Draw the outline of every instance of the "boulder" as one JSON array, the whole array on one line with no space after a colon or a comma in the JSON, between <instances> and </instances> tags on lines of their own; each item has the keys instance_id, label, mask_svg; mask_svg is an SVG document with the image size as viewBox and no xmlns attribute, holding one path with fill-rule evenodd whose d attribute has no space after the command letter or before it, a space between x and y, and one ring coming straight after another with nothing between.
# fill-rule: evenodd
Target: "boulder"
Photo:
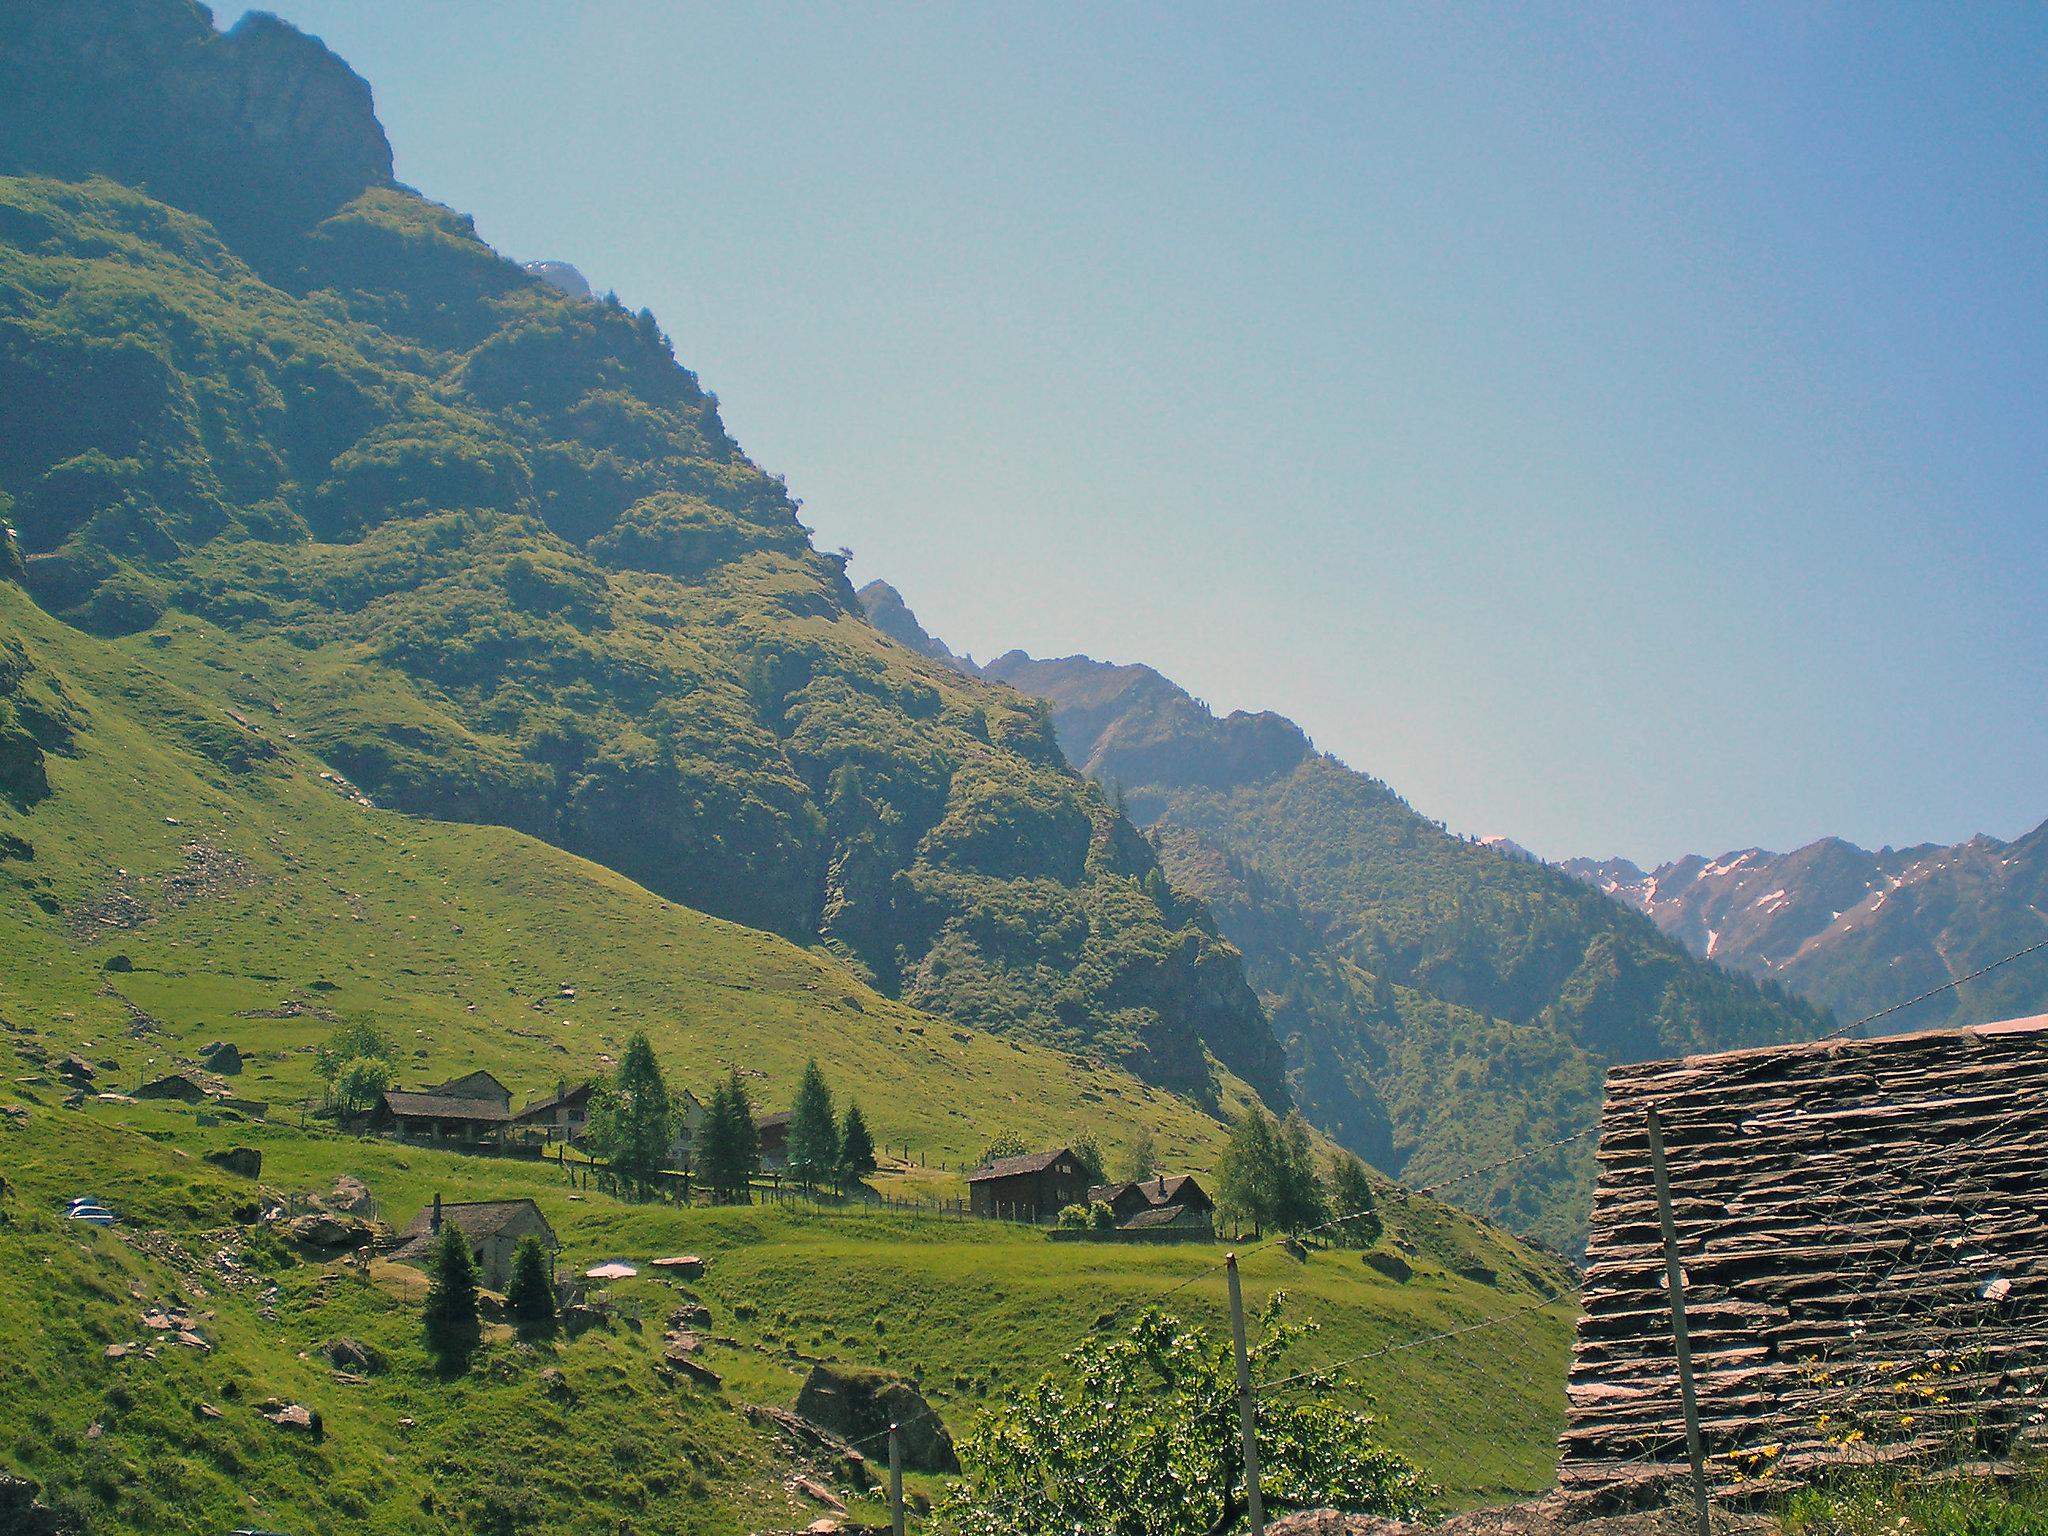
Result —
<instances>
[{"instance_id":1,"label":"boulder","mask_svg":"<svg viewBox=\"0 0 2048 1536\"><path fill-rule=\"evenodd\" d=\"M252 1179L261 1177L262 1155L259 1149L243 1147L234 1147L204 1153L204 1160L228 1171Z\"/></svg>"},{"instance_id":2,"label":"boulder","mask_svg":"<svg viewBox=\"0 0 2048 1536\"><path fill-rule=\"evenodd\" d=\"M285 1234L292 1243L316 1252L331 1253L356 1249L373 1244L378 1233L374 1224L359 1217L338 1215L326 1212L312 1212L291 1219L283 1225Z\"/></svg>"},{"instance_id":3,"label":"boulder","mask_svg":"<svg viewBox=\"0 0 2048 1536\"><path fill-rule=\"evenodd\" d=\"M609 1311L586 1303L576 1302L561 1307L560 1320L564 1332L571 1340L594 1327L609 1326Z\"/></svg>"},{"instance_id":4,"label":"boulder","mask_svg":"<svg viewBox=\"0 0 2048 1536\"><path fill-rule=\"evenodd\" d=\"M219 1075L238 1075L242 1070L242 1055L232 1042L214 1041L203 1047L200 1058L202 1065L208 1070Z\"/></svg>"},{"instance_id":5,"label":"boulder","mask_svg":"<svg viewBox=\"0 0 2048 1536\"><path fill-rule=\"evenodd\" d=\"M1399 1283L1407 1283L1413 1276L1412 1266L1397 1253L1373 1251L1362 1254L1362 1261L1366 1266Z\"/></svg>"},{"instance_id":6,"label":"boulder","mask_svg":"<svg viewBox=\"0 0 2048 1536\"><path fill-rule=\"evenodd\" d=\"M718 1372L701 1362L687 1356L670 1357L668 1362L673 1368L701 1384L716 1388L722 1386L722 1378Z\"/></svg>"},{"instance_id":7,"label":"boulder","mask_svg":"<svg viewBox=\"0 0 2048 1536\"><path fill-rule=\"evenodd\" d=\"M698 1255L679 1255L654 1259L650 1266L678 1278L695 1279L702 1276L707 1262Z\"/></svg>"},{"instance_id":8,"label":"boulder","mask_svg":"<svg viewBox=\"0 0 2048 1536\"><path fill-rule=\"evenodd\" d=\"M64 1057L56 1063L55 1069L59 1076L73 1083L84 1084L90 1083L96 1077L96 1070L90 1062L75 1054L71 1054Z\"/></svg>"},{"instance_id":9,"label":"boulder","mask_svg":"<svg viewBox=\"0 0 2048 1536\"><path fill-rule=\"evenodd\" d=\"M571 1388L563 1371L555 1367L550 1367L541 1371L538 1379L543 1392L551 1398L566 1399L571 1395Z\"/></svg>"},{"instance_id":10,"label":"boulder","mask_svg":"<svg viewBox=\"0 0 2048 1536\"><path fill-rule=\"evenodd\" d=\"M671 1329L708 1329L712 1321L712 1315L707 1307L699 1303L686 1303L673 1309L669 1315L668 1324Z\"/></svg>"},{"instance_id":11,"label":"boulder","mask_svg":"<svg viewBox=\"0 0 2048 1536\"><path fill-rule=\"evenodd\" d=\"M322 1351L336 1369L366 1375L378 1373L384 1368L384 1359L378 1350L352 1337L343 1336L331 1340L322 1346Z\"/></svg>"},{"instance_id":12,"label":"boulder","mask_svg":"<svg viewBox=\"0 0 2048 1536\"><path fill-rule=\"evenodd\" d=\"M891 1372L820 1364L813 1367L800 1392L795 1406L799 1415L853 1442L885 1433L892 1421L900 1426L904 1464L914 1469L938 1473L957 1473L960 1468L949 1432L914 1385Z\"/></svg>"},{"instance_id":13,"label":"boulder","mask_svg":"<svg viewBox=\"0 0 2048 1536\"><path fill-rule=\"evenodd\" d=\"M366 1185L357 1177L347 1174L338 1175L324 1202L327 1208L334 1211L354 1213L366 1211L374 1207L374 1202Z\"/></svg>"}]
</instances>

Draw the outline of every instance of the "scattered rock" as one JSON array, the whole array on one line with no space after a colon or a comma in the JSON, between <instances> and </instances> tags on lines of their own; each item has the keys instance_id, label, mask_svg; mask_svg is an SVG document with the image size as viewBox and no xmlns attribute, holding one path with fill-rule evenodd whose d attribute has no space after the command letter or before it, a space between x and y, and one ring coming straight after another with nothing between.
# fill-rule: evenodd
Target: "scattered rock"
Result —
<instances>
[{"instance_id":1,"label":"scattered rock","mask_svg":"<svg viewBox=\"0 0 2048 1536\"><path fill-rule=\"evenodd\" d=\"M195 1412L197 1416L209 1420L221 1420L224 1416L222 1410L211 1404L202 1401L195 1404Z\"/></svg>"},{"instance_id":2,"label":"scattered rock","mask_svg":"<svg viewBox=\"0 0 2048 1536\"><path fill-rule=\"evenodd\" d=\"M793 1491L840 1513L846 1513L846 1505L828 1488L809 1476L797 1476L792 1480L791 1487Z\"/></svg>"},{"instance_id":3,"label":"scattered rock","mask_svg":"<svg viewBox=\"0 0 2048 1536\"><path fill-rule=\"evenodd\" d=\"M312 1411L303 1405L272 1397L256 1405L256 1412L266 1420L279 1426L309 1432L314 1429L315 1417Z\"/></svg>"},{"instance_id":4,"label":"scattered rock","mask_svg":"<svg viewBox=\"0 0 2048 1536\"><path fill-rule=\"evenodd\" d=\"M685 1303L675 1308L669 1315L668 1324L671 1329L708 1329L712 1322L712 1315L707 1307L699 1303Z\"/></svg>"},{"instance_id":5,"label":"scattered rock","mask_svg":"<svg viewBox=\"0 0 2048 1536\"><path fill-rule=\"evenodd\" d=\"M242 1071L243 1060L238 1048L232 1042L214 1041L203 1047L201 1053L201 1063L207 1070L223 1076L237 1075Z\"/></svg>"},{"instance_id":6,"label":"scattered rock","mask_svg":"<svg viewBox=\"0 0 2048 1536\"><path fill-rule=\"evenodd\" d=\"M374 1207L374 1202L366 1185L360 1179L348 1174L342 1174L336 1178L325 1203L332 1210L351 1213L365 1211Z\"/></svg>"},{"instance_id":7,"label":"scattered rock","mask_svg":"<svg viewBox=\"0 0 2048 1536\"><path fill-rule=\"evenodd\" d=\"M685 1358L697 1354L702 1349L702 1341L695 1333L682 1331L669 1333L665 1338L664 1357L670 1365L679 1366L684 1363Z\"/></svg>"},{"instance_id":8,"label":"scattered rock","mask_svg":"<svg viewBox=\"0 0 2048 1536\"><path fill-rule=\"evenodd\" d=\"M187 1347L197 1349L203 1352L211 1352L213 1346L202 1335L190 1328L178 1332L175 1337L175 1342Z\"/></svg>"},{"instance_id":9,"label":"scattered rock","mask_svg":"<svg viewBox=\"0 0 2048 1536\"><path fill-rule=\"evenodd\" d=\"M609 1325L609 1310L583 1302L569 1303L561 1309L560 1319L563 1330L571 1340L594 1328Z\"/></svg>"},{"instance_id":10,"label":"scattered rock","mask_svg":"<svg viewBox=\"0 0 2048 1536\"><path fill-rule=\"evenodd\" d=\"M235 1147L204 1153L204 1160L228 1171L252 1179L260 1177L262 1164L262 1155L259 1149L243 1147Z\"/></svg>"},{"instance_id":11,"label":"scattered rock","mask_svg":"<svg viewBox=\"0 0 2048 1536\"><path fill-rule=\"evenodd\" d=\"M676 1369L701 1384L716 1388L723 1386L720 1374L708 1366L686 1355L670 1358L669 1363Z\"/></svg>"},{"instance_id":12,"label":"scattered rock","mask_svg":"<svg viewBox=\"0 0 2048 1536\"><path fill-rule=\"evenodd\" d=\"M102 1356L107 1360L112 1361L121 1359L137 1346L131 1343L114 1343L106 1346Z\"/></svg>"},{"instance_id":13,"label":"scattered rock","mask_svg":"<svg viewBox=\"0 0 2048 1536\"><path fill-rule=\"evenodd\" d=\"M659 1258L651 1261L651 1267L662 1270L683 1279L696 1279L702 1275L706 1266L706 1261L698 1255L680 1255L671 1257Z\"/></svg>"},{"instance_id":14,"label":"scattered rock","mask_svg":"<svg viewBox=\"0 0 2048 1536\"><path fill-rule=\"evenodd\" d=\"M96 1077L96 1070L90 1062L75 1054L69 1054L60 1059L55 1065L55 1070L59 1076L71 1082L81 1084L88 1084Z\"/></svg>"},{"instance_id":15,"label":"scattered rock","mask_svg":"<svg viewBox=\"0 0 2048 1536\"><path fill-rule=\"evenodd\" d=\"M554 1367L548 1367L541 1372L538 1379L543 1392L551 1398L565 1399L571 1396L571 1389L563 1371Z\"/></svg>"},{"instance_id":16,"label":"scattered rock","mask_svg":"<svg viewBox=\"0 0 2048 1536\"><path fill-rule=\"evenodd\" d=\"M1407 1283L1413 1276L1413 1267L1396 1253L1374 1251L1365 1253L1361 1259L1366 1266L1399 1283Z\"/></svg>"}]
</instances>

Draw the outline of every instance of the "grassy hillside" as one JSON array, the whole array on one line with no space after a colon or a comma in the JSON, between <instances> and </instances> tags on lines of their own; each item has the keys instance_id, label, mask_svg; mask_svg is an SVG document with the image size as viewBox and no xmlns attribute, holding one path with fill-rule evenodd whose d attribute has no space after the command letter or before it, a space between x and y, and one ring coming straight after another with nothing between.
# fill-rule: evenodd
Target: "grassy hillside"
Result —
<instances>
[{"instance_id":1,"label":"grassy hillside","mask_svg":"<svg viewBox=\"0 0 2048 1536\"><path fill-rule=\"evenodd\" d=\"M1280 1051L1231 950L1196 903L1160 904L1150 849L1061 758L1038 705L896 646L868 624L836 558L814 550L786 488L742 453L650 314L565 295L490 250L464 219L395 184L363 84L315 42L267 21L220 36L187 0L72 8L38 1L0 22L0 239L0 445L0 509L18 530L18 575L44 609L102 635L149 635L247 681L252 700L382 802L428 815L512 826L604 863L669 898L804 942L823 939L883 993L968 1022L1124 1062L1150 1081L1209 1098L1212 1056L1273 1099L1283 1095ZM257 196L282 145L303 169L295 196ZM301 95L306 109L277 124L261 114Z\"/></svg>"},{"instance_id":2,"label":"grassy hillside","mask_svg":"<svg viewBox=\"0 0 2048 1536\"><path fill-rule=\"evenodd\" d=\"M1315 751L1299 728L1277 715L1235 714L1223 720L1149 667L1109 665L1082 656L1043 662L1012 652L982 670L1050 703L1062 748L1149 830L1172 885L1203 898L1239 949L1287 1050L1290 1084L1316 1121L1383 1168L1417 1185L1537 1147L1594 1120L1605 1065L1817 1034L1826 1017L1772 984L1756 985L1696 959L1651 924L1559 871L1458 838L1419 815L1388 786ZM1531 1159L1459 1187L1459 1196L1499 1221L1571 1250L1582 1244L1591 1186L1592 1148L1584 1143Z\"/></svg>"},{"instance_id":3,"label":"grassy hillside","mask_svg":"<svg viewBox=\"0 0 2048 1536\"><path fill-rule=\"evenodd\" d=\"M647 1028L672 1079L700 1086L737 1064L764 1103L781 1104L813 1051L888 1140L958 1162L1004 1128L1042 1139L1088 1132L1113 1152L1145 1132L1176 1167L1213 1168L1223 1130L1201 1110L1120 1070L937 1019L877 994L836 958L669 903L612 872L510 830L439 823L368 806L279 724L245 708L249 678L209 660L203 630L111 642L78 635L0 583L0 616L15 660L14 720L39 722L38 789L0 804L0 909L6 924L0 1018L18 1065L0 1091L0 1152L8 1182L0 1251L0 1459L109 1531L214 1531L238 1521L279 1529L736 1531L806 1523L820 1508L786 1486L800 1459L745 1409L789 1404L812 1359L914 1372L950 1422L1176 1287L1172 1306L1215 1327L1224 1297L1216 1250L1054 1246L1035 1232L940 1218L627 1205L569 1185L551 1165L478 1159L335 1135L286 1107L315 1087L310 1052L340 1018L370 1017L406 1046L416 1081L487 1065L524 1096L602 1064L632 1029ZM299 1262L249 1221L255 1190L200 1156L231 1145L259 1148L272 1194L319 1192L351 1173L399 1224L429 1201L533 1195L564 1240L566 1265L698 1250L715 1262L691 1294L712 1308L717 1392L659 1374L660 1324L680 1295L651 1278L616 1285L612 1299L642 1322L533 1350L497 1336L466 1376L444 1381L419 1343L417 1275ZM1478 1347L1456 1339L1361 1366L1393 1443L1419 1457L1455 1504L1538 1489L1550 1478L1570 1302L1520 1315ZM1254 1296L1283 1287L1322 1328L1308 1359L1335 1359L1526 1307L1566 1282L1557 1267L1454 1212L1388 1195L1389 1243L1416 1267L1400 1284L1345 1254L1263 1248L1245 1262ZM71 1051L96 1064L99 1088L123 1092L219 1037L249 1053L237 1090L280 1105L269 1123L203 1122L194 1108L94 1098L70 1110L46 1063ZM340 1335L372 1344L389 1366L360 1384L337 1379L318 1346ZM327 1432L318 1446L258 1418L253 1405L274 1395L320 1410ZM157 1343L141 1315L169 1302L189 1308L210 1351ZM82 1192L110 1201L127 1220L105 1233L58 1221L62 1200ZM889 1167L875 1181L886 1193L944 1189L943 1174ZM564 1371L566 1397L540 1381L548 1367Z\"/></svg>"}]
</instances>

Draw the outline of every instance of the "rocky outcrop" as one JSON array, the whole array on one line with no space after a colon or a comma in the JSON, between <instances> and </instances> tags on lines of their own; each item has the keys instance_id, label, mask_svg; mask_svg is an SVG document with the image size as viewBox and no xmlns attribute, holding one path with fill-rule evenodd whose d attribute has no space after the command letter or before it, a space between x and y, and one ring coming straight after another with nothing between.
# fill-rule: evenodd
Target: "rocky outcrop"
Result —
<instances>
[{"instance_id":1,"label":"rocky outcrop","mask_svg":"<svg viewBox=\"0 0 2048 1536\"><path fill-rule=\"evenodd\" d=\"M957 1473L959 1465L951 1437L942 1421L913 1384L888 1372L821 1364L814 1366L798 1396L795 1410L805 1419L854 1442L885 1434L893 1421L900 1427L904 1465L918 1470L942 1473Z\"/></svg>"},{"instance_id":2,"label":"rocky outcrop","mask_svg":"<svg viewBox=\"0 0 2048 1536\"><path fill-rule=\"evenodd\" d=\"M253 1179L261 1177L262 1155L259 1149L244 1147L234 1147L207 1152L204 1157L207 1162L241 1176Z\"/></svg>"},{"instance_id":3,"label":"rocky outcrop","mask_svg":"<svg viewBox=\"0 0 2048 1536\"><path fill-rule=\"evenodd\" d=\"M957 656L942 642L925 630L897 590L886 581L873 580L858 590L858 596L870 623L881 632L917 653L972 673L978 670L970 658Z\"/></svg>"},{"instance_id":4,"label":"rocky outcrop","mask_svg":"<svg viewBox=\"0 0 2048 1536\"><path fill-rule=\"evenodd\" d=\"M227 234L257 237L281 218L300 231L368 188L392 178L392 151L375 114L369 85L323 44L268 13L250 12L222 35L205 8L188 0L99 0L88 6L61 0L18 0L0 19L0 171L78 179L100 173L207 217Z\"/></svg>"}]
</instances>

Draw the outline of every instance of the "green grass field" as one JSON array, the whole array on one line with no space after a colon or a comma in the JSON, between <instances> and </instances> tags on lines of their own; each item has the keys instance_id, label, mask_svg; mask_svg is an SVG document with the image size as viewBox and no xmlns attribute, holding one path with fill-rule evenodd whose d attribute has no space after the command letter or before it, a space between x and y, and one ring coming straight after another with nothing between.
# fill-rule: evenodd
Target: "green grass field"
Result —
<instances>
[{"instance_id":1,"label":"green grass field","mask_svg":"<svg viewBox=\"0 0 2048 1536\"><path fill-rule=\"evenodd\" d=\"M196 635L172 644L96 642L51 621L0 582L0 617L78 725L69 750L48 756L49 796L0 810L0 833L32 843L35 857L0 860L0 1019L15 1060L0 1088L0 1162L9 1186L0 1233L0 1459L94 1516L93 1530L212 1533L243 1523L284 1531L738 1531L804 1525L821 1510L787 1488L795 1455L744 1410L789 1403L812 1360L884 1366L914 1377L956 1430L994 1395L1158 1300L1212 1328L1223 1321L1220 1248L1057 1244L1015 1227L890 1213L633 1205L571 1186L553 1165L460 1156L336 1134L295 1107L318 1089L311 1053L341 1018L368 1017L396 1041L407 1083L488 1066L524 1098L604 1068L635 1029L646 1029L672 1082L699 1090L737 1066L763 1106L780 1108L812 1053L886 1141L955 1169L1004 1129L1040 1144L1092 1134L1112 1157L1146 1133L1172 1167L1213 1171L1225 1128L1193 1104L1104 1066L940 1021L875 994L831 957L667 903L608 871L506 830L420 821L356 803ZM1320 1326L1300 1363L1339 1360L1506 1313L1512 1324L1367 1361L1356 1373L1391 1443L1416 1457L1454 1505L1533 1491L1550 1481L1572 1304L1524 1310L1566 1281L1557 1266L1456 1211L1388 1194L1388 1230L1416 1271L1398 1284L1345 1253L1263 1247L1244 1260L1253 1299L1284 1288L1292 1315ZM442 1379L420 1343L418 1278L297 1261L247 1220L257 1191L202 1159L230 1144L260 1148L271 1194L322 1192L343 1172L362 1177L394 1225L430 1201L531 1194L562 1238L564 1266L690 1250L714 1261L692 1293L710 1307L718 1391L658 1373L662 1324L679 1291L646 1276L611 1287L613 1303L641 1323L535 1348L497 1336L459 1379ZM92 1097L68 1110L47 1062L72 1051L96 1065L96 1089L122 1094L219 1038L247 1056L235 1091L274 1104L269 1123L205 1122L193 1107ZM342 1334L373 1344L390 1366L361 1384L338 1381L318 1346ZM156 1343L141 1314L169 1301L188 1307L211 1350ZM251 1405L275 1395L321 1411L321 1443L262 1421ZM125 1220L107 1233L60 1221L63 1200L85 1192L114 1204ZM957 1192L957 1172L885 1168L883 1194ZM544 1392L540 1372L561 1368L569 1396Z\"/></svg>"}]
</instances>

